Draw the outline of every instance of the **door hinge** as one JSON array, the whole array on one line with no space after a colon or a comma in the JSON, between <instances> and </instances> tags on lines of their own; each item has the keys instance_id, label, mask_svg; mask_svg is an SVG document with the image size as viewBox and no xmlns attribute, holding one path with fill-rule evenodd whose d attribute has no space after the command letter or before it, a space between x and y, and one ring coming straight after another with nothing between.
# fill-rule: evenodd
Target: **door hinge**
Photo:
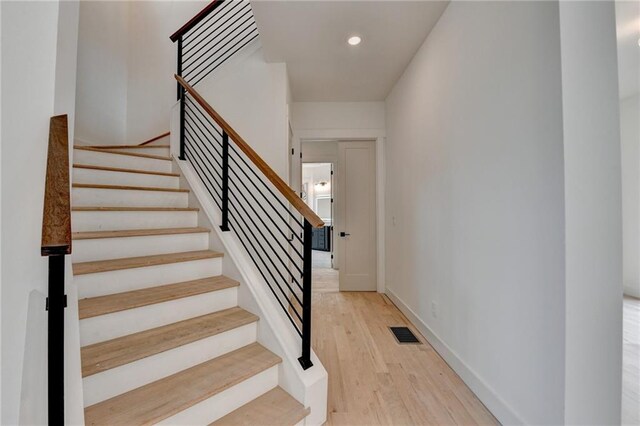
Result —
<instances>
[{"instance_id":1,"label":"door hinge","mask_svg":"<svg viewBox=\"0 0 640 426\"><path fill-rule=\"evenodd\" d=\"M300 159L302 159L302 152L300 152Z\"/></svg>"},{"instance_id":2,"label":"door hinge","mask_svg":"<svg viewBox=\"0 0 640 426\"><path fill-rule=\"evenodd\" d=\"M291 151L291 155L294 155L294 148L292 148Z\"/></svg>"}]
</instances>

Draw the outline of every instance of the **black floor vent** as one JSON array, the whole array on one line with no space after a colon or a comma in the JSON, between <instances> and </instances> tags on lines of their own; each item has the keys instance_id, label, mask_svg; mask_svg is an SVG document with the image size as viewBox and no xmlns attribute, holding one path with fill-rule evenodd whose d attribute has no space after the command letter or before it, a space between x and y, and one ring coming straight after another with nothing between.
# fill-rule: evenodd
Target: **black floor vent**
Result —
<instances>
[{"instance_id":1,"label":"black floor vent","mask_svg":"<svg viewBox=\"0 0 640 426\"><path fill-rule=\"evenodd\" d=\"M408 327L390 327L391 332L393 333L397 341L402 344L407 343L420 343L420 341L411 331Z\"/></svg>"}]
</instances>

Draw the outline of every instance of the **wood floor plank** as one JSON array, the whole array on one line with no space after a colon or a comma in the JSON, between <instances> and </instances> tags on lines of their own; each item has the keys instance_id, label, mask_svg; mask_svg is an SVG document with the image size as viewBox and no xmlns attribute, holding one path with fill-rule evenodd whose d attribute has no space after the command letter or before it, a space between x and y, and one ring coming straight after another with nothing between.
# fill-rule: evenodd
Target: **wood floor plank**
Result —
<instances>
[{"instance_id":1,"label":"wood floor plank","mask_svg":"<svg viewBox=\"0 0 640 426\"><path fill-rule=\"evenodd\" d=\"M104 371L150 356L208 337L257 321L258 317L253 314L238 307L232 308L189 319L99 343L94 344L81 348L82 368L82 376L86 377Z\"/></svg>"},{"instance_id":2,"label":"wood floor plank","mask_svg":"<svg viewBox=\"0 0 640 426\"><path fill-rule=\"evenodd\" d=\"M440 424L455 425L488 424L495 425L499 423L473 393L385 295L374 293L329 291L329 284L313 294L312 344L329 375L327 425L371 425L408 424L433 425ZM389 326L408 326L423 342L419 345L399 345L389 330Z\"/></svg>"},{"instance_id":3,"label":"wood floor plank","mask_svg":"<svg viewBox=\"0 0 640 426\"><path fill-rule=\"evenodd\" d=\"M121 168L102 166L82 164L74 164L73 166L74 168L107 171L128 173L145 174L164 176L174 177L178 177L181 175L178 173L162 172L147 170L135 169Z\"/></svg>"},{"instance_id":4,"label":"wood floor plank","mask_svg":"<svg viewBox=\"0 0 640 426\"><path fill-rule=\"evenodd\" d=\"M85 409L85 421L87 425L143 425L156 423L181 411L255 375L281 362L280 358L257 343L242 348L160 380L91 406Z\"/></svg>"},{"instance_id":5,"label":"wood floor plank","mask_svg":"<svg viewBox=\"0 0 640 426\"><path fill-rule=\"evenodd\" d=\"M199 250L195 251L154 255L105 260L74 263L73 268L74 275L80 275L126 269L143 267L182 262L223 257L222 253L209 250Z\"/></svg>"},{"instance_id":6,"label":"wood floor plank","mask_svg":"<svg viewBox=\"0 0 640 426\"><path fill-rule=\"evenodd\" d=\"M80 146L76 145L73 149L79 150L92 151L94 152L107 153L119 155L123 155L154 159L161 160L172 161L171 157L146 154L137 153L131 152L127 152L109 149L94 148L86 146Z\"/></svg>"},{"instance_id":7,"label":"wood floor plank","mask_svg":"<svg viewBox=\"0 0 640 426\"><path fill-rule=\"evenodd\" d=\"M191 191L189 189L179 188L169 188L157 187L137 186L119 185L97 184L81 184L77 183L72 185L73 188L82 188L99 189L122 190L150 191L165 192L178 192L187 193Z\"/></svg>"},{"instance_id":8,"label":"wood floor plank","mask_svg":"<svg viewBox=\"0 0 640 426\"><path fill-rule=\"evenodd\" d=\"M80 319L84 319L107 314L178 299L239 286L239 282L222 275L217 276L154 287L109 295L83 299L78 302Z\"/></svg>"},{"instance_id":9,"label":"wood floor plank","mask_svg":"<svg viewBox=\"0 0 640 426\"><path fill-rule=\"evenodd\" d=\"M208 233L212 231L208 228L200 227L189 227L185 228L167 228L147 229L125 230L101 231L96 231L74 232L72 235L73 240L99 239L108 238L136 237L143 236L172 235L179 234L202 233Z\"/></svg>"},{"instance_id":10,"label":"wood floor plank","mask_svg":"<svg viewBox=\"0 0 640 426\"><path fill-rule=\"evenodd\" d=\"M280 387L277 387L270 391L214 422L209 426L243 426L266 425L294 426L309 414L310 409L306 408Z\"/></svg>"}]
</instances>

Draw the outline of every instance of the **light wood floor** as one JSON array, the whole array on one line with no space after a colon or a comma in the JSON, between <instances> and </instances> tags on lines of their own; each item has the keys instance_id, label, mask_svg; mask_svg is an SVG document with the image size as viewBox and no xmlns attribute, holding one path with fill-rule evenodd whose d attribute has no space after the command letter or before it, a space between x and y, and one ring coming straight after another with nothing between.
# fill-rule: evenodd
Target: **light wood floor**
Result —
<instances>
[{"instance_id":1,"label":"light wood floor","mask_svg":"<svg viewBox=\"0 0 640 426\"><path fill-rule=\"evenodd\" d=\"M640 299L625 296L624 300L623 327L623 374L622 378L623 382L622 399L622 424L627 425L640 425Z\"/></svg>"},{"instance_id":2,"label":"light wood floor","mask_svg":"<svg viewBox=\"0 0 640 426\"><path fill-rule=\"evenodd\" d=\"M329 373L328 416L327 425L410 425L499 424L496 420L434 350L421 336L422 345L398 345L387 327L409 325L407 320L388 298L378 293L342 292L319 291L313 294L313 348Z\"/></svg>"}]
</instances>

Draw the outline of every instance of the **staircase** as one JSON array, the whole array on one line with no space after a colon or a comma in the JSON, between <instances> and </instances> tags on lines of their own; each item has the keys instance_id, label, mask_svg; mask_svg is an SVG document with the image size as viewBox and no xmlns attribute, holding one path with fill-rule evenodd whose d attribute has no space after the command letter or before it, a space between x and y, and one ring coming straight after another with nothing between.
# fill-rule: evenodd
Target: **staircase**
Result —
<instances>
[{"instance_id":1,"label":"staircase","mask_svg":"<svg viewBox=\"0 0 640 426\"><path fill-rule=\"evenodd\" d=\"M135 425L139 424L294 425L303 422L310 411L279 387L279 371L282 359L257 342L259 317L238 306L238 282L222 274L223 253L211 249L210 229L199 225L198 209L189 207L189 190L180 187L180 175L176 173L168 146L159 141L144 146L75 147L73 157L72 209L74 282L78 290L83 387L86 425Z\"/></svg>"}]
</instances>

